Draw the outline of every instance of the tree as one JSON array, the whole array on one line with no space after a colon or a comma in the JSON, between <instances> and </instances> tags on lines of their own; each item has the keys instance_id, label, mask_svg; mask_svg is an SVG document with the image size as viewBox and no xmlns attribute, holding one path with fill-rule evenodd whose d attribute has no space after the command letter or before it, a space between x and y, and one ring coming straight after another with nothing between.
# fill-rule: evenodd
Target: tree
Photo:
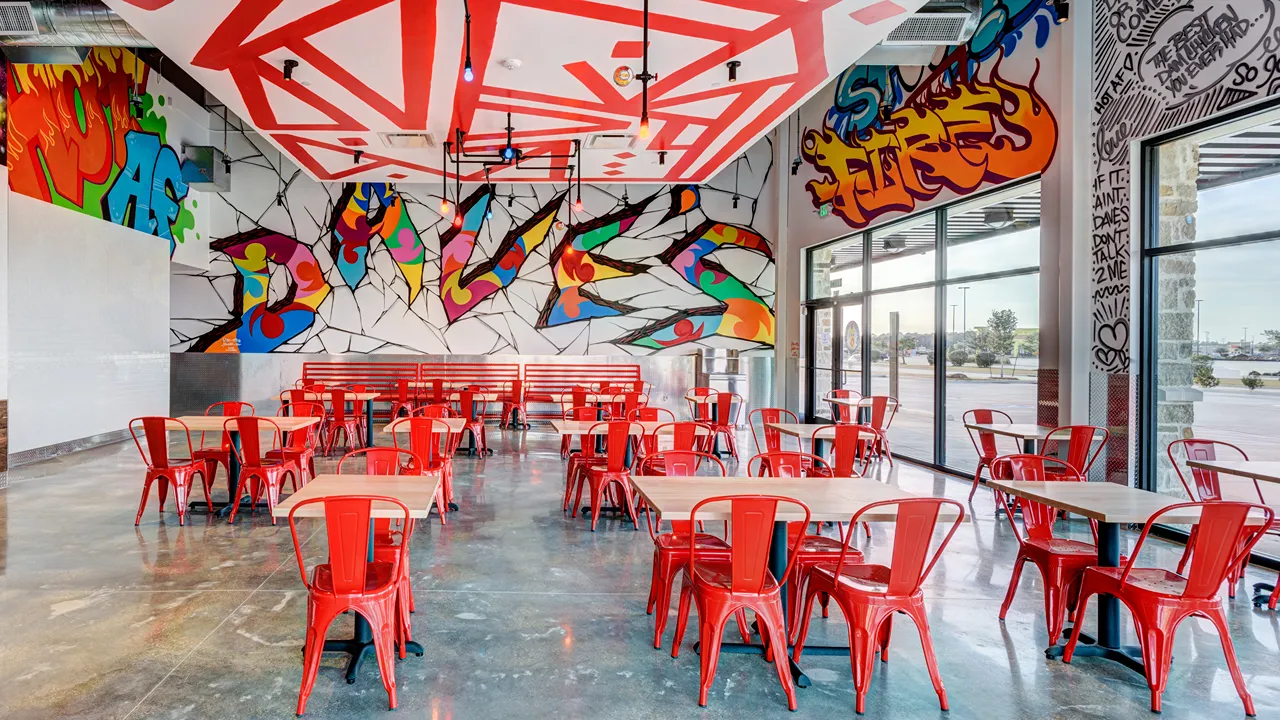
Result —
<instances>
[{"instance_id":1,"label":"tree","mask_svg":"<svg viewBox=\"0 0 1280 720\"><path fill-rule=\"evenodd\" d=\"M1251 391L1255 390L1263 386L1264 382L1259 372L1255 370L1250 372L1241 378L1242 384Z\"/></svg>"},{"instance_id":2,"label":"tree","mask_svg":"<svg viewBox=\"0 0 1280 720\"><path fill-rule=\"evenodd\" d=\"M1210 356L1203 354L1196 354L1191 357L1193 367L1194 383L1205 388L1212 388L1218 386L1220 381L1213 373L1213 361Z\"/></svg>"},{"instance_id":3,"label":"tree","mask_svg":"<svg viewBox=\"0 0 1280 720\"><path fill-rule=\"evenodd\" d=\"M1271 352L1280 349L1280 330L1263 330L1263 333L1266 338L1265 342L1259 344L1259 349L1265 352Z\"/></svg>"},{"instance_id":4,"label":"tree","mask_svg":"<svg viewBox=\"0 0 1280 720\"><path fill-rule=\"evenodd\" d=\"M899 339L898 344L898 348L901 359L900 364L905 364L905 358L910 352L918 347L919 343L918 338L913 335L902 335Z\"/></svg>"},{"instance_id":5,"label":"tree","mask_svg":"<svg viewBox=\"0 0 1280 720\"><path fill-rule=\"evenodd\" d=\"M964 347L956 347L949 352L948 357L953 366L959 367L962 366L970 360L969 352Z\"/></svg>"},{"instance_id":6,"label":"tree","mask_svg":"<svg viewBox=\"0 0 1280 720\"><path fill-rule=\"evenodd\" d=\"M1001 377L1003 377L1005 359L1013 354L1017 323L1017 317L1013 310L1009 309L993 310L987 324L986 331L989 335L989 350L997 356L1001 363Z\"/></svg>"}]
</instances>

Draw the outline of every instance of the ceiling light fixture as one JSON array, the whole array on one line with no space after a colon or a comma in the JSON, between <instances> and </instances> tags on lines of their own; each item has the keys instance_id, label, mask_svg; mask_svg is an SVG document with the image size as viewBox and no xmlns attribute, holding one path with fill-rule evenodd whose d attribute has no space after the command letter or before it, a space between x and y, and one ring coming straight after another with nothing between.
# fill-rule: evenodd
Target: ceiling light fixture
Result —
<instances>
[{"instance_id":1,"label":"ceiling light fixture","mask_svg":"<svg viewBox=\"0 0 1280 720\"><path fill-rule=\"evenodd\" d=\"M455 163L455 203L458 207L458 211L454 213L453 226L457 228L461 227L463 223L463 214L461 204L461 177L460 164ZM461 147L461 142L458 146Z\"/></svg>"},{"instance_id":2,"label":"ceiling light fixture","mask_svg":"<svg viewBox=\"0 0 1280 720\"><path fill-rule=\"evenodd\" d=\"M293 70L301 65L297 60L291 59L286 59L283 63L283 78L287 81L292 79Z\"/></svg>"},{"instance_id":3,"label":"ceiling light fixture","mask_svg":"<svg viewBox=\"0 0 1280 720\"><path fill-rule=\"evenodd\" d=\"M581 176L582 172L581 153L581 146L577 143L576 148L578 157L575 163L575 167L577 171L577 175L576 196L575 207L580 213L583 208L581 193Z\"/></svg>"},{"instance_id":4,"label":"ceiling light fixture","mask_svg":"<svg viewBox=\"0 0 1280 720\"><path fill-rule=\"evenodd\" d=\"M353 160L353 164L358 165L365 151L359 150L354 150L352 153Z\"/></svg>"},{"instance_id":5,"label":"ceiling light fixture","mask_svg":"<svg viewBox=\"0 0 1280 720\"><path fill-rule=\"evenodd\" d=\"M665 166L667 151L658 151L658 164L661 166Z\"/></svg>"},{"instance_id":6,"label":"ceiling light fixture","mask_svg":"<svg viewBox=\"0 0 1280 720\"><path fill-rule=\"evenodd\" d=\"M1069 15L1069 4L1068 0L1054 0L1053 3L1055 14L1055 20L1056 24L1062 24L1068 21Z\"/></svg>"},{"instance_id":7,"label":"ceiling light fixture","mask_svg":"<svg viewBox=\"0 0 1280 720\"><path fill-rule=\"evenodd\" d=\"M656 75L649 72L648 62L649 40L649 0L644 0L643 11L643 32L642 71L634 77L642 82L642 108L638 134L641 139L647 139L650 135L648 108L648 83L657 79Z\"/></svg>"},{"instance_id":8,"label":"ceiling light fixture","mask_svg":"<svg viewBox=\"0 0 1280 720\"><path fill-rule=\"evenodd\" d=\"M1012 210L1007 207L997 206L986 208L983 213L983 221L985 225L993 229L1003 229L1012 226L1015 222L1015 218Z\"/></svg>"},{"instance_id":9,"label":"ceiling light fixture","mask_svg":"<svg viewBox=\"0 0 1280 720\"><path fill-rule=\"evenodd\" d=\"M739 156L735 161L734 193L732 197L732 208L736 210L739 206L740 197L739 194L739 170L741 161L744 156Z\"/></svg>"},{"instance_id":10,"label":"ceiling light fixture","mask_svg":"<svg viewBox=\"0 0 1280 720\"><path fill-rule=\"evenodd\" d=\"M463 0L465 21L464 34L465 58L463 74L463 78L467 83L474 81L474 74L470 50L471 44L470 32L471 26L471 16L467 0Z\"/></svg>"},{"instance_id":11,"label":"ceiling light fixture","mask_svg":"<svg viewBox=\"0 0 1280 720\"><path fill-rule=\"evenodd\" d=\"M514 186L511 186L510 193L507 199L507 207L509 208L513 207L515 199L514 192Z\"/></svg>"},{"instance_id":12,"label":"ceiling light fixture","mask_svg":"<svg viewBox=\"0 0 1280 720\"><path fill-rule=\"evenodd\" d=\"M488 166L485 169L485 184L491 196L493 195L494 189L490 181ZM492 207L491 203L486 203L486 207L485 220L492 220Z\"/></svg>"},{"instance_id":13,"label":"ceiling light fixture","mask_svg":"<svg viewBox=\"0 0 1280 720\"><path fill-rule=\"evenodd\" d=\"M733 60L727 63L726 66L728 70L728 83L737 83L737 72L741 65L741 61Z\"/></svg>"},{"instance_id":14,"label":"ceiling light fixture","mask_svg":"<svg viewBox=\"0 0 1280 720\"><path fill-rule=\"evenodd\" d=\"M448 199L447 172L450 142L443 143L442 162L442 193L441 198L440 213L442 217L447 215L450 211L450 205Z\"/></svg>"}]
</instances>

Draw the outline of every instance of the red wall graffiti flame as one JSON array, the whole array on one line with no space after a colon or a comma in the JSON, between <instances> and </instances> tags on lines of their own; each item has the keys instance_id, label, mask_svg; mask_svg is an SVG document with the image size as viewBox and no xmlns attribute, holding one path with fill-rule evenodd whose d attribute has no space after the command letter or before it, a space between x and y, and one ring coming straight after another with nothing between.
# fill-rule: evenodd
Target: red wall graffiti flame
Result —
<instances>
[{"instance_id":1,"label":"red wall graffiti flame","mask_svg":"<svg viewBox=\"0 0 1280 720\"><path fill-rule=\"evenodd\" d=\"M918 202L930 201L947 188L959 194L970 193L984 183L1000 183L1045 170L1056 153L1058 130L1055 118L1033 86L1039 65L1026 87L1002 79L995 66L988 82L975 78L930 92L892 113L882 129L870 128L869 136L854 138L851 145L827 129L808 130L802 148L805 159L823 173L824 179L811 180L806 186L816 207L831 201L833 210L852 227L864 227L886 212L912 212Z\"/></svg>"}]
</instances>

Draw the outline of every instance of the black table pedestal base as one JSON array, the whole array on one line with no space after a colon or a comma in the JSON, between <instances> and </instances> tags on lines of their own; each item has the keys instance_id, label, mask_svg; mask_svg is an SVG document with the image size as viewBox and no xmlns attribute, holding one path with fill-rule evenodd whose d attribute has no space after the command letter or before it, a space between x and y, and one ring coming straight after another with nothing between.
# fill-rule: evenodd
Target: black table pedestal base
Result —
<instances>
[{"instance_id":1,"label":"black table pedestal base","mask_svg":"<svg viewBox=\"0 0 1280 720\"><path fill-rule=\"evenodd\" d=\"M346 682L353 685L361 668L366 659L375 656L375 647L372 640L362 641L355 638L341 640L327 640L324 644L323 652L339 652L347 654L350 658L345 673ZM420 644L410 640L405 645L406 652L419 657L424 656L424 650Z\"/></svg>"},{"instance_id":2,"label":"black table pedestal base","mask_svg":"<svg viewBox=\"0 0 1280 720\"><path fill-rule=\"evenodd\" d=\"M764 649L762 645L751 644L739 642L721 642L721 653L764 655ZM850 649L846 646L816 646L806 645L803 652L807 655L849 657ZM794 660L791 654L792 648L788 648L787 658L792 678L796 686L800 688L807 688L811 686L811 680ZM700 642L694 644L694 653L700 653Z\"/></svg>"},{"instance_id":3,"label":"black table pedestal base","mask_svg":"<svg viewBox=\"0 0 1280 720\"><path fill-rule=\"evenodd\" d=\"M1095 644L1084 645L1084 635L1073 653L1073 658L1086 657L1097 657L1115 662L1145 677L1145 669L1140 646L1122 646L1111 648ZM1054 645L1046 650L1046 658L1061 658L1065 651L1065 645Z\"/></svg>"},{"instance_id":4,"label":"black table pedestal base","mask_svg":"<svg viewBox=\"0 0 1280 720\"><path fill-rule=\"evenodd\" d=\"M1252 599L1253 605L1258 608L1266 606L1270 607L1270 596L1276 587L1272 584L1268 583L1255 583L1252 587L1254 593Z\"/></svg>"},{"instance_id":5,"label":"black table pedestal base","mask_svg":"<svg viewBox=\"0 0 1280 720\"><path fill-rule=\"evenodd\" d=\"M227 518L230 514L233 503L226 501L213 501L213 512L209 513L208 504L203 499L199 500L190 500L188 506L188 514L214 515L220 518ZM255 505L251 505L249 499L245 498L240 501L239 513L251 512L256 510L269 511L269 505L264 501L260 501Z\"/></svg>"}]
</instances>

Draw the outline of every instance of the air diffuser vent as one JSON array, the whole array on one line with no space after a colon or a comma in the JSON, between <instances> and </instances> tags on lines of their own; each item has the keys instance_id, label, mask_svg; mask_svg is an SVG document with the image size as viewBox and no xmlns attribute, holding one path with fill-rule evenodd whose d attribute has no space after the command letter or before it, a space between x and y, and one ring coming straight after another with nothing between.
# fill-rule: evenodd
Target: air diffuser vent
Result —
<instances>
[{"instance_id":1,"label":"air diffuser vent","mask_svg":"<svg viewBox=\"0 0 1280 720\"><path fill-rule=\"evenodd\" d=\"M433 149L437 147L434 136L429 133L416 133L399 132L395 133L379 133L382 140L387 147L401 149Z\"/></svg>"},{"instance_id":2,"label":"air diffuser vent","mask_svg":"<svg viewBox=\"0 0 1280 720\"><path fill-rule=\"evenodd\" d=\"M957 45L968 41L976 30L981 13L981 0L931 0L919 10L906 17L898 27L891 31L882 43L886 46L903 45Z\"/></svg>"},{"instance_id":3,"label":"air diffuser vent","mask_svg":"<svg viewBox=\"0 0 1280 720\"><path fill-rule=\"evenodd\" d=\"M29 2L0 2L0 35L7 36L32 36L40 34Z\"/></svg>"},{"instance_id":4,"label":"air diffuser vent","mask_svg":"<svg viewBox=\"0 0 1280 720\"><path fill-rule=\"evenodd\" d=\"M633 148L637 136L633 134L594 134L589 136L586 145L586 149L603 150L623 150Z\"/></svg>"}]
</instances>

